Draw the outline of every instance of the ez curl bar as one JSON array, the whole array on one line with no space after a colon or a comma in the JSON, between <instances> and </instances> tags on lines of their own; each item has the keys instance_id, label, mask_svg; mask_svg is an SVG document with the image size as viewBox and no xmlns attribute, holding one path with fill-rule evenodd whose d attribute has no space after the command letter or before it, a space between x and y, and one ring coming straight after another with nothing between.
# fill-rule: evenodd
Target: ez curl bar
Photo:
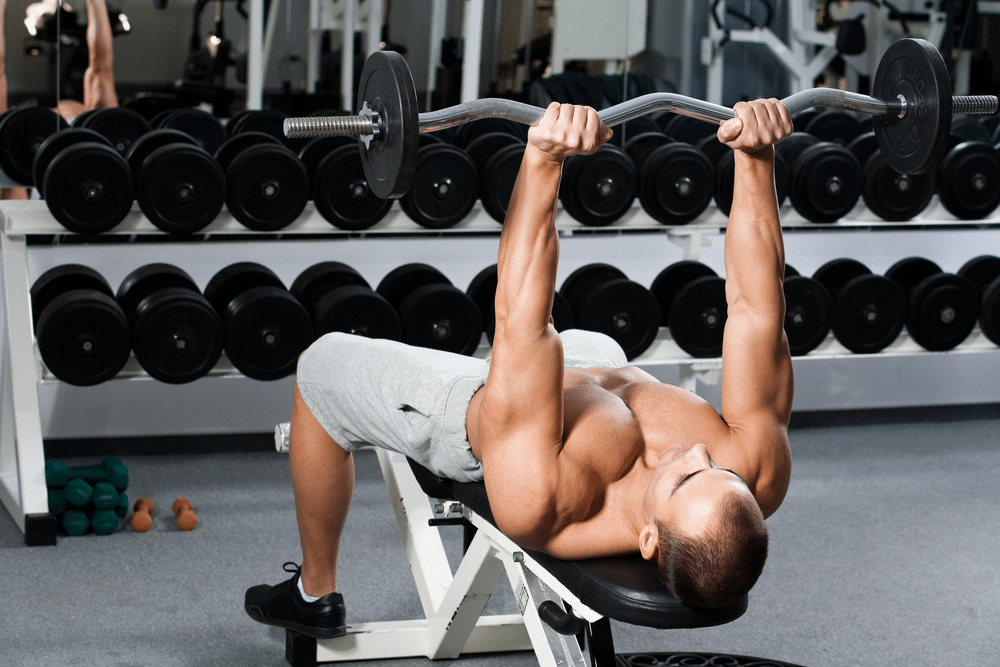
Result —
<instances>
[{"instance_id":1,"label":"ez curl bar","mask_svg":"<svg viewBox=\"0 0 1000 667\"><path fill-rule=\"evenodd\" d=\"M894 43L881 59L872 85L874 97L828 88L815 88L793 94L782 101L792 115L817 105L874 115L874 129L879 146L888 165L902 174L917 174L935 167L947 147L953 114L984 115L998 113L997 96L951 96L951 81L940 53L926 40L907 38ZM532 126L540 120L545 109L504 99L482 99L419 115L412 76L403 57L394 52L375 52L368 58L362 72L356 106L361 110L357 116L286 118L283 131L290 138L329 136L359 136L361 156L369 187L380 199L399 198L408 191L414 175L419 133L436 131L479 119L497 117ZM599 118L610 127L654 111L669 111L720 124L736 116L732 109L677 94L654 92L599 111Z\"/></svg>"}]
</instances>

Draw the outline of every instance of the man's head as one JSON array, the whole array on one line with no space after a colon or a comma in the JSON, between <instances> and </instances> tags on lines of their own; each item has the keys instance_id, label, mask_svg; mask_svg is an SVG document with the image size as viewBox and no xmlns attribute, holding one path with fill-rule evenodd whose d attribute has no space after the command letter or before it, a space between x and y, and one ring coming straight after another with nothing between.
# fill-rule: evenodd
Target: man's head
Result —
<instances>
[{"instance_id":1,"label":"man's head","mask_svg":"<svg viewBox=\"0 0 1000 667\"><path fill-rule=\"evenodd\" d=\"M664 454L654 472L644 500L643 514L647 523L640 531L640 550L646 559L656 559L659 576L675 596L684 603L695 606L718 606L740 598L750 590L762 571L767 552L767 532L761 511L743 479L736 474L715 464L703 444L686 449L671 450Z\"/></svg>"}]
</instances>

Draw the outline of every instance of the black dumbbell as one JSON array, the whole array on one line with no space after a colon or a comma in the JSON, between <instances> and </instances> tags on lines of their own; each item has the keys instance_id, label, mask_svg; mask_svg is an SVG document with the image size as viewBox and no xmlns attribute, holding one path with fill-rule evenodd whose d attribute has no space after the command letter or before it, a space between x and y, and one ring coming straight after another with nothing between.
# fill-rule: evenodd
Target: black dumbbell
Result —
<instances>
[{"instance_id":1,"label":"black dumbbell","mask_svg":"<svg viewBox=\"0 0 1000 667\"><path fill-rule=\"evenodd\" d=\"M136 198L143 213L157 228L170 233L184 234L201 231L219 215L225 202L226 184L225 175L213 156L200 146L194 138L187 134L174 129L157 129L149 132L135 140L127 153L127 161L134 177Z\"/></svg>"},{"instance_id":2,"label":"black dumbbell","mask_svg":"<svg viewBox=\"0 0 1000 667\"><path fill-rule=\"evenodd\" d=\"M704 138L699 142L698 146L706 155L715 168L714 199L717 207L726 215L730 215L734 193L735 173L735 155L732 149L718 141L717 136L711 135ZM787 197L789 176L787 164L781 155L776 151L774 161L774 174L777 202L779 207L783 205Z\"/></svg>"},{"instance_id":3,"label":"black dumbbell","mask_svg":"<svg viewBox=\"0 0 1000 667\"><path fill-rule=\"evenodd\" d=\"M938 195L942 204L951 214L960 219L971 220L981 219L992 213L1000 203L1000 151L988 144L966 141L951 148L937 166Z\"/></svg>"},{"instance_id":4,"label":"black dumbbell","mask_svg":"<svg viewBox=\"0 0 1000 667\"><path fill-rule=\"evenodd\" d=\"M391 208L392 200L378 198L370 189L363 168L356 140L344 137L314 138L298 153L310 177L310 191L317 210L328 222L341 229L356 231L371 228L385 217Z\"/></svg>"},{"instance_id":5,"label":"black dumbbell","mask_svg":"<svg viewBox=\"0 0 1000 667\"><path fill-rule=\"evenodd\" d=\"M849 350L856 353L875 353L884 349L896 340L906 321L907 312L906 297L902 289L892 280L871 273L867 266L856 260L844 258L832 260L823 265L814 273L813 278L825 286L834 301L833 332L838 341Z\"/></svg>"},{"instance_id":6,"label":"black dumbbell","mask_svg":"<svg viewBox=\"0 0 1000 667\"><path fill-rule=\"evenodd\" d=\"M291 224L304 210L309 198L309 179L305 166L299 157L269 134L252 131L240 132L226 140L214 155L225 174L227 185L226 204L231 214L247 228L257 231L277 231Z\"/></svg>"},{"instance_id":7,"label":"black dumbbell","mask_svg":"<svg viewBox=\"0 0 1000 667\"><path fill-rule=\"evenodd\" d=\"M863 184L862 194L867 208L886 221L905 221L911 219L923 211L931 201L938 182L933 169L919 174L902 174L889 167L878 147L874 131L857 136L847 147L853 153L862 166Z\"/></svg>"},{"instance_id":8,"label":"black dumbbell","mask_svg":"<svg viewBox=\"0 0 1000 667\"><path fill-rule=\"evenodd\" d=\"M124 107L113 107L93 110L81 114L74 119L73 126L92 130L105 137L120 155L125 156L133 143L140 137L152 129L149 122L139 113Z\"/></svg>"},{"instance_id":9,"label":"black dumbbell","mask_svg":"<svg viewBox=\"0 0 1000 667\"><path fill-rule=\"evenodd\" d=\"M217 312L223 325L224 339L224 350L228 358L241 373L251 378L264 381L280 379L295 372L298 356L313 340L312 322L304 307L287 289L275 273L263 265L252 262L238 262L224 268L215 274L206 286L204 296Z\"/></svg>"},{"instance_id":10,"label":"black dumbbell","mask_svg":"<svg viewBox=\"0 0 1000 667\"><path fill-rule=\"evenodd\" d=\"M479 272L470 283L466 291L469 297L475 302L481 313L488 342L492 345L495 333L496 322L495 313L495 300L498 283L498 266L494 264ZM553 301L552 316L554 328L559 332L575 327L575 318L571 306L561 292L555 291Z\"/></svg>"},{"instance_id":11,"label":"black dumbbell","mask_svg":"<svg viewBox=\"0 0 1000 667\"><path fill-rule=\"evenodd\" d=\"M860 122L855 116L848 112L840 110L825 110L810 118L804 131L814 136L821 141L835 143L846 146L862 133L862 126Z\"/></svg>"},{"instance_id":12,"label":"black dumbbell","mask_svg":"<svg viewBox=\"0 0 1000 667\"><path fill-rule=\"evenodd\" d=\"M961 138L962 141L973 141L981 143L989 143L993 133L975 117L969 116L957 116L952 119L950 133Z\"/></svg>"},{"instance_id":13,"label":"black dumbbell","mask_svg":"<svg viewBox=\"0 0 1000 667\"><path fill-rule=\"evenodd\" d=\"M822 142L811 135L796 132L776 143L776 148L789 167L789 196L794 207L804 218L813 222L822 223L834 222L850 212L856 206L861 194L861 168L856 157L844 146L829 142Z\"/></svg>"},{"instance_id":14,"label":"black dumbbell","mask_svg":"<svg viewBox=\"0 0 1000 667\"><path fill-rule=\"evenodd\" d=\"M526 143L518 137L507 132L491 132L474 137L464 148L476 165L479 181L478 192L483 207L497 222L504 223L509 202L524 153Z\"/></svg>"},{"instance_id":15,"label":"black dumbbell","mask_svg":"<svg viewBox=\"0 0 1000 667\"><path fill-rule=\"evenodd\" d=\"M798 356L807 354L820 345L827 337L831 330L834 318L834 304L831 295L823 284L812 278L799 275L790 267L786 267L783 289L785 300L785 312L784 327L791 355Z\"/></svg>"},{"instance_id":16,"label":"black dumbbell","mask_svg":"<svg viewBox=\"0 0 1000 667\"><path fill-rule=\"evenodd\" d=\"M40 355L47 368L61 381L80 386L95 385L114 377L128 361L131 350L131 332L127 318L115 300L113 291L105 279L94 269L78 264L67 264L48 270L37 279L30 290L34 326Z\"/></svg>"},{"instance_id":17,"label":"black dumbbell","mask_svg":"<svg viewBox=\"0 0 1000 667\"><path fill-rule=\"evenodd\" d=\"M564 163L559 197L565 211L576 220L586 226L601 227L609 225L621 218L631 207L636 195L638 182L638 170L627 153L613 145L605 144L589 155L572 155Z\"/></svg>"},{"instance_id":18,"label":"black dumbbell","mask_svg":"<svg viewBox=\"0 0 1000 667\"><path fill-rule=\"evenodd\" d=\"M725 280L709 267L697 261L683 260L668 266L659 273L651 285L650 290L659 304L662 325L667 326L675 343L684 351L693 357L708 358L721 356L724 330L728 314L728 305L725 294Z\"/></svg>"},{"instance_id":19,"label":"black dumbbell","mask_svg":"<svg viewBox=\"0 0 1000 667\"><path fill-rule=\"evenodd\" d=\"M312 320L315 338L333 332L349 333L377 339L402 340L402 326L398 314L385 298L373 290L365 279L355 269L341 262L327 261L313 265L302 272L292 283L290 291L304 305Z\"/></svg>"},{"instance_id":20,"label":"black dumbbell","mask_svg":"<svg viewBox=\"0 0 1000 667\"><path fill-rule=\"evenodd\" d=\"M124 157L116 151L105 137L91 130L78 128L70 128L53 134L40 145L33 160L32 169L36 184L54 218L68 230L86 234L95 234L110 230L120 223L132 209L134 194L132 173Z\"/></svg>"},{"instance_id":21,"label":"black dumbbell","mask_svg":"<svg viewBox=\"0 0 1000 667\"><path fill-rule=\"evenodd\" d=\"M223 333L221 320L213 307L198 289L192 278L179 267L162 263L154 263L140 267L129 274L120 285L117 294L118 301L129 320L133 331L133 350L137 360L150 376L166 383L179 384L193 381L205 375L217 363L223 348Z\"/></svg>"},{"instance_id":22,"label":"black dumbbell","mask_svg":"<svg viewBox=\"0 0 1000 667\"><path fill-rule=\"evenodd\" d=\"M578 268L565 279L559 291L570 305L578 328L606 334L618 342L630 360L642 354L655 341L660 325L660 308L656 299L647 288L631 280L618 268L604 263L593 263Z\"/></svg>"},{"instance_id":23,"label":"black dumbbell","mask_svg":"<svg viewBox=\"0 0 1000 667\"><path fill-rule=\"evenodd\" d=\"M286 112L276 109L266 109L262 110L245 110L233 116L225 127L230 136L247 132L261 132L267 134L289 149L297 153L303 148L305 141L301 139L291 139L285 135L283 127L284 120L289 116Z\"/></svg>"},{"instance_id":24,"label":"black dumbbell","mask_svg":"<svg viewBox=\"0 0 1000 667\"><path fill-rule=\"evenodd\" d=\"M228 137L228 133L224 125L213 113L197 108L172 109L158 119L154 127L158 129L173 129L183 132L196 140L198 144L209 153L213 155Z\"/></svg>"},{"instance_id":25,"label":"black dumbbell","mask_svg":"<svg viewBox=\"0 0 1000 667\"><path fill-rule=\"evenodd\" d=\"M943 272L940 266L928 259L920 257L910 257L898 261L887 270L885 276L898 284L906 294L908 301L907 330L911 338L924 348L933 351L945 351L953 348L965 340L971 332L979 316L979 294L975 286L968 280L960 276Z\"/></svg>"},{"instance_id":26,"label":"black dumbbell","mask_svg":"<svg viewBox=\"0 0 1000 667\"><path fill-rule=\"evenodd\" d=\"M43 142L56 132L69 127L68 123L52 110L44 107L28 107L6 111L0 116L0 166L8 177L25 185L34 185L32 166L34 157Z\"/></svg>"},{"instance_id":27,"label":"black dumbbell","mask_svg":"<svg viewBox=\"0 0 1000 667\"><path fill-rule=\"evenodd\" d=\"M453 143L458 146L464 148L477 137L489 133L500 132L508 134L526 143L528 127L508 119L496 117L488 117L479 119L472 123L462 124L454 128ZM437 136L443 133L435 132ZM446 142L448 137L443 137Z\"/></svg>"},{"instance_id":28,"label":"black dumbbell","mask_svg":"<svg viewBox=\"0 0 1000 667\"><path fill-rule=\"evenodd\" d=\"M716 176L714 167L706 154L700 149L685 143L675 142L662 133L642 132L626 140L625 151L632 159L638 171L638 197L642 207L652 218L665 225L683 225L697 218L709 205L714 193Z\"/></svg>"},{"instance_id":29,"label":"black dumbbell","mask_svg":"<svg viewBox=\"0 0 1000 667\"><path fill-rule=\"evenodd\" d=\"M970 281L975 286L980 297L980 313L979 320L981 329L984 335L995 344L1000 345L1000 257L992 255L983 255L974 258L965 263L956 274Z\"/></svg>"},{"instance_id":30,"label":"black dumbbell","mask_svg":"<svg viewBox=\"0 0 1000 667\"><path fill-rule=\"evenodd\" d=\"M470 355L477 349L482 338L483 328L482 317L476 304L462 291L457 288L436 268L420 263L412 263L398 267L385 276L376 289L398 312L403 328L402 342L412 345Z\"/></svg>"},{"instance_id":31,"label":"black dumbbell","mask_svg":"<svg viewBox=\"0 0 1000 667\"><path fill-rule=\"evenodd\" d=\"M478 176L475 164L470 156L462 149L450 144L435 141L418 149L415 175L410 189L400 200L401 207L412 220L423 227L431 229L441 229L453 227L464 219L471 211L478 197Z\"/></svg>"},{"instance_id":32,"label":"black dumbbell","mask_svg":"<svg viewBox=\"0 0 1000 667\"><path fill-rule=\"evenodd\" d=\"M666 134L676 141L693 145L705 137L717 133L719 128L717 124L682 114L668 113L654 118Z\"/></svg>"}]
</instances>

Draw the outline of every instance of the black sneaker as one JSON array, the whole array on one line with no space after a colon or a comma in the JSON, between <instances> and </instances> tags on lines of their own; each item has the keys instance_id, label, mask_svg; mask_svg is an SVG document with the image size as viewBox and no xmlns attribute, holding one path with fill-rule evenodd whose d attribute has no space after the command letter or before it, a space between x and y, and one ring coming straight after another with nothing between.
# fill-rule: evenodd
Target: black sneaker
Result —
<instances>
[{"instance_id":1,"label":"black sneaker","mask_svg":"<svg viewBox=\"0 0 1000 667\"><path fill-rule=\"evenodd\" d=\"M342 595L337 592L330 593L313 602L306 602L302 597L297 586L301 568L296 563L288 562L283 565L285 571L295 573L292 578L274 586L260 585L249 588L245 596L245 609L252 619L259 622L292 630L317 639L329 639L347 635L345 606Z\"/></svg>"}]
</instances>

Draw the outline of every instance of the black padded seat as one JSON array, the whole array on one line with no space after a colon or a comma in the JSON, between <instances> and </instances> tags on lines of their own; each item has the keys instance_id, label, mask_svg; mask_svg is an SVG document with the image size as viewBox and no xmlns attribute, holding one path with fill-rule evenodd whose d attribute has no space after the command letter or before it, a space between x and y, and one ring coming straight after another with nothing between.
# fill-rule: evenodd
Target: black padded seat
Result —
<instances>
[{"instance_id":1,"label":"black padded seat","mask_svg":"<svg viewBox=\"0 0 1000 667\"><path fill-rule=\"evenodd\" d=\"M598 613L609 618L639 626L661 629L698 628L719 625L734 621L745 613L748 607L748 595L722 607L696 608L685 605L672 596L659 580L654 565L637 555L567 561L526 549L526 553L551 573L586 605ZM425 493L436 498L457 500L496 526L484 483L461 483L441 478L410 460L410 466Z\"/></svg>"}]
</instances>

